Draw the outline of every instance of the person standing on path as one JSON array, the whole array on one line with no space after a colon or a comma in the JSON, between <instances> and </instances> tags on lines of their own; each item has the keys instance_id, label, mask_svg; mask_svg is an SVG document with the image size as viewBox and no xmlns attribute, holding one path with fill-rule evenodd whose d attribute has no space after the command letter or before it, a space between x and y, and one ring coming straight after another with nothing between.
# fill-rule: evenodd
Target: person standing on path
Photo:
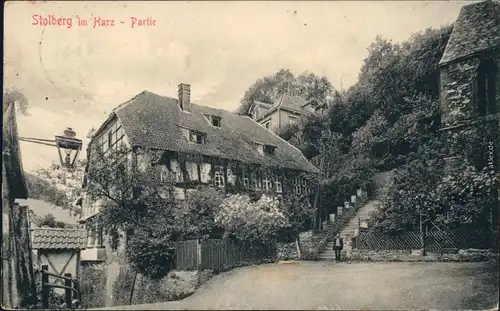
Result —
<instances>
[{"instance_id":1,"label":"person standing on path","mask_svg":"<svg viewBox=\"0 0 500 311\"><path fill-rule=\"evenodd\" d=\"M335 259L337 262L340 261L340 255L341 251L343 248L343 239L341 238L339 233L338 232L336 236L334 239L333 248L335 252Z\"/></svg>"}]
</instances>

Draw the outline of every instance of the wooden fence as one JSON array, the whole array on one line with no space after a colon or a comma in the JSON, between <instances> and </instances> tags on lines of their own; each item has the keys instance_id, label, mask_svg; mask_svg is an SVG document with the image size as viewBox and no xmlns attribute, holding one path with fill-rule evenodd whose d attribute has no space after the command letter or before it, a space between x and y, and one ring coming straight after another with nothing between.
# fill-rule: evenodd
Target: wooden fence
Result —
<instances>
[{"instance_id":1,"label":"wooden fence","mask_svg":"<svg viewBox=\"0 0 500 311\"><path fill-rule=\"evenodd\" d=\"M78 280L72 277L71 273L65 273L64 276L59 275L48 272L48 265L42 265L41 273L42 283L42 309L49 309L49 305L50 289L53 288L63 288L65 293L64 297L64 301L65 309L71 309L78 308L80 304L81 298L81 293L79 289L79 285ZM64 285L49 282L49 277L64 280Z\"/></svg>"},{"instance_id":2,"label":"wooden fence","mask_svg":"<svg viewBox=\"0 0 500 311\"><path fill-rule=\"evenodd\" d=\"M429 231L424 234L420 232L406 232L398 234L389 234L381 232L361 232L356 238L353 246L358 249L369 250L403 250L420 249L424 247L427 251L440 251L447 248L454 248L458 249L473 248L483 249L488 248L492 248L497 238L495 234L488 228L473 229L465 228L453 230L444 230L435 228Z\"/></svg>"},{"instance_id":3,"label":"wooden fence","mask_svg":"<svg viewBox=\"0 0 500 311\"><path fill-rule=\"evenodd\" d=\"M249 248L226 239L209 239L207 240L192 240L177 242L175 247L176 257L176 269L185 270L207 269L222 270L229 269L247 264L265 262L263 261L274 260L277 251L272 247L255 247Z\"/></svg>"}]
</instances>

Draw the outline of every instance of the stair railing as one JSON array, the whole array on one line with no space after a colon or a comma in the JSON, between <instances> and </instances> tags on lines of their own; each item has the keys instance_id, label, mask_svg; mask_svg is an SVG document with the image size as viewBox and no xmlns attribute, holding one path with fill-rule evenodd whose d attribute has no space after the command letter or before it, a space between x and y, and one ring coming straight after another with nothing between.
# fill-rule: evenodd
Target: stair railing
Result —
<instances>
[{"instance_id":1,"label":"stair railing","mask_svg":"<svg viewBox=\"0 0 500 311\"><path fill-rule=\"evenodd\" d=\"M356 214L360 207L364 206L368 199L366 196L362 197L356 196L359 200L351 207L344 212L340 217L336 218L334 223L328 228L326 236L318 243L317 248L317 252L318 254L322 253L325 249L326 245L331 237L332 237L341 231Z\"/></svg>"}]
</instances>

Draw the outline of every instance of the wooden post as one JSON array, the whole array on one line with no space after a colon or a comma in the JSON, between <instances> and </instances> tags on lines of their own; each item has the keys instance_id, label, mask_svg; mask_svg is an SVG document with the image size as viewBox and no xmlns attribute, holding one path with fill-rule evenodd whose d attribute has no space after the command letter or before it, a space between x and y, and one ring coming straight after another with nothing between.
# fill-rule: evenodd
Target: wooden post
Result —
<instances>
[{"instance_id":1,"label":"wooden post","mask_svg":"<svg viewBox=\"0 0 500 311\"><path fill-rule=\"evenodd\" d=\"M297 237L295 241L297 251L298 255L298 259L300 260L302 259L300 247L300 235L297 235Z\"/></svg>"},{"instance_id":2,"label":"wooden post","mask_svg":"<svg viewBox=\"0 0 500 311\"><path fill-rule=\"evenodd\" d=\"M49 275L47 274L48 270L48 265L42 265L41 276L42 274L42 309L49 309L49 289L50 289L48 285L49 283Z\"/></svg>"},{"instance_id":3,"label":"wooden post","mask_svg":"<svg viewBox=\"0 0 500 311\"><path fill-rule=\"evenodd\" d=\"M198 285L202 284L201 283L201 279L202 261L202 241L201 239L197 239L197 279Z\"/></svg>"},{"instance_id":4,"label":"wooden post","mask_svg":"<svg viewBox=\"0 0 500 311\"><path fill-rule=\"evenodd\" d=\"M79 279L75 279L74 282L74 287L76 291L75 296L76 294L76 299L78 300L80 305L81 305L81 295L79 283Z\"/></svg>"},{"instance_id":5,"label":"wooden post","mask_svg":"<svg viewBox=\"0 0 500 311\"><path fill-rule=\"evenodd\" d=\"M129 305L132 305L133 300L133 296L136 282L137 276L137 274L139 273L135 272L131 288L131 291L129 299Z\"/></svg>"},{"instance_id":6,"label":"wooden post","mask_svg":"<svg viewBox=\"0 0 500 311\"><path fill-rule=\"evenodd\" d=\"M314 199L314 203L313 208L316 209L316 226L314 226L318 229L322 229L322 212L320 208L318 205L319 196L321 185L322 174L324 162L324 160L323 155L320 160L320 170L318 178L318 183Z\"/></svg>"},{"instance_id":7,"label":"wooden post","mask_svg":"<svg viewBox=\"0 0 500 311\"><path fill-rule=\"evenodd\" d=\"M419 219L420 227L420 242L422 251L422 255L424 256L426 255L425 246L425 234L423 224L423 216L421 212L420 214L420 221Z\"/></svg>"},{"instance_id":8,"label":"wooden post","mask_svg":"<svg viewBox=\"0 0 500 311\"><path fill-rule=\"evenodd\" d=\"M66 273L65 272L64 277L67 277L64 280L64 285L70 288L65 288L65 299L66 307L69 309L71 309L72 301L72 293L73 283L71 279L71 273Z\"/></svg>"}]
</instances>

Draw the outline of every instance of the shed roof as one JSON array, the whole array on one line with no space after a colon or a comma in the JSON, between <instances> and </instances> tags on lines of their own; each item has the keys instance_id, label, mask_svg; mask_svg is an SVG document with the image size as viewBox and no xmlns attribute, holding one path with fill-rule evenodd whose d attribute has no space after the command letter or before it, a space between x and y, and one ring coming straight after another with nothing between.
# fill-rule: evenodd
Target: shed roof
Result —
<instances>
[{"instance_id":1,"label":"shed roof","mask_svg":"<svg viewBox=\"0 0 500 311\"><path fill-rule=\"evenodd\" d=\"M453 29L440 62L440 66L455 60L471 56L479 52L500 47L500 2L497 0L489 0L463 6L455 23Z\"/></svg>"},{"instance_id":2,"label":"shed roof","mask_svg":"<svg viewBox=\"0 0 500 311\"><path fill-rule=\"evenodd\" d=\"M69 229L47 228L42 228L38 229L32 229L32 249L85 249L87 242L87 235L85 230L79 229Z\"/></svg>"}]
</instances>

